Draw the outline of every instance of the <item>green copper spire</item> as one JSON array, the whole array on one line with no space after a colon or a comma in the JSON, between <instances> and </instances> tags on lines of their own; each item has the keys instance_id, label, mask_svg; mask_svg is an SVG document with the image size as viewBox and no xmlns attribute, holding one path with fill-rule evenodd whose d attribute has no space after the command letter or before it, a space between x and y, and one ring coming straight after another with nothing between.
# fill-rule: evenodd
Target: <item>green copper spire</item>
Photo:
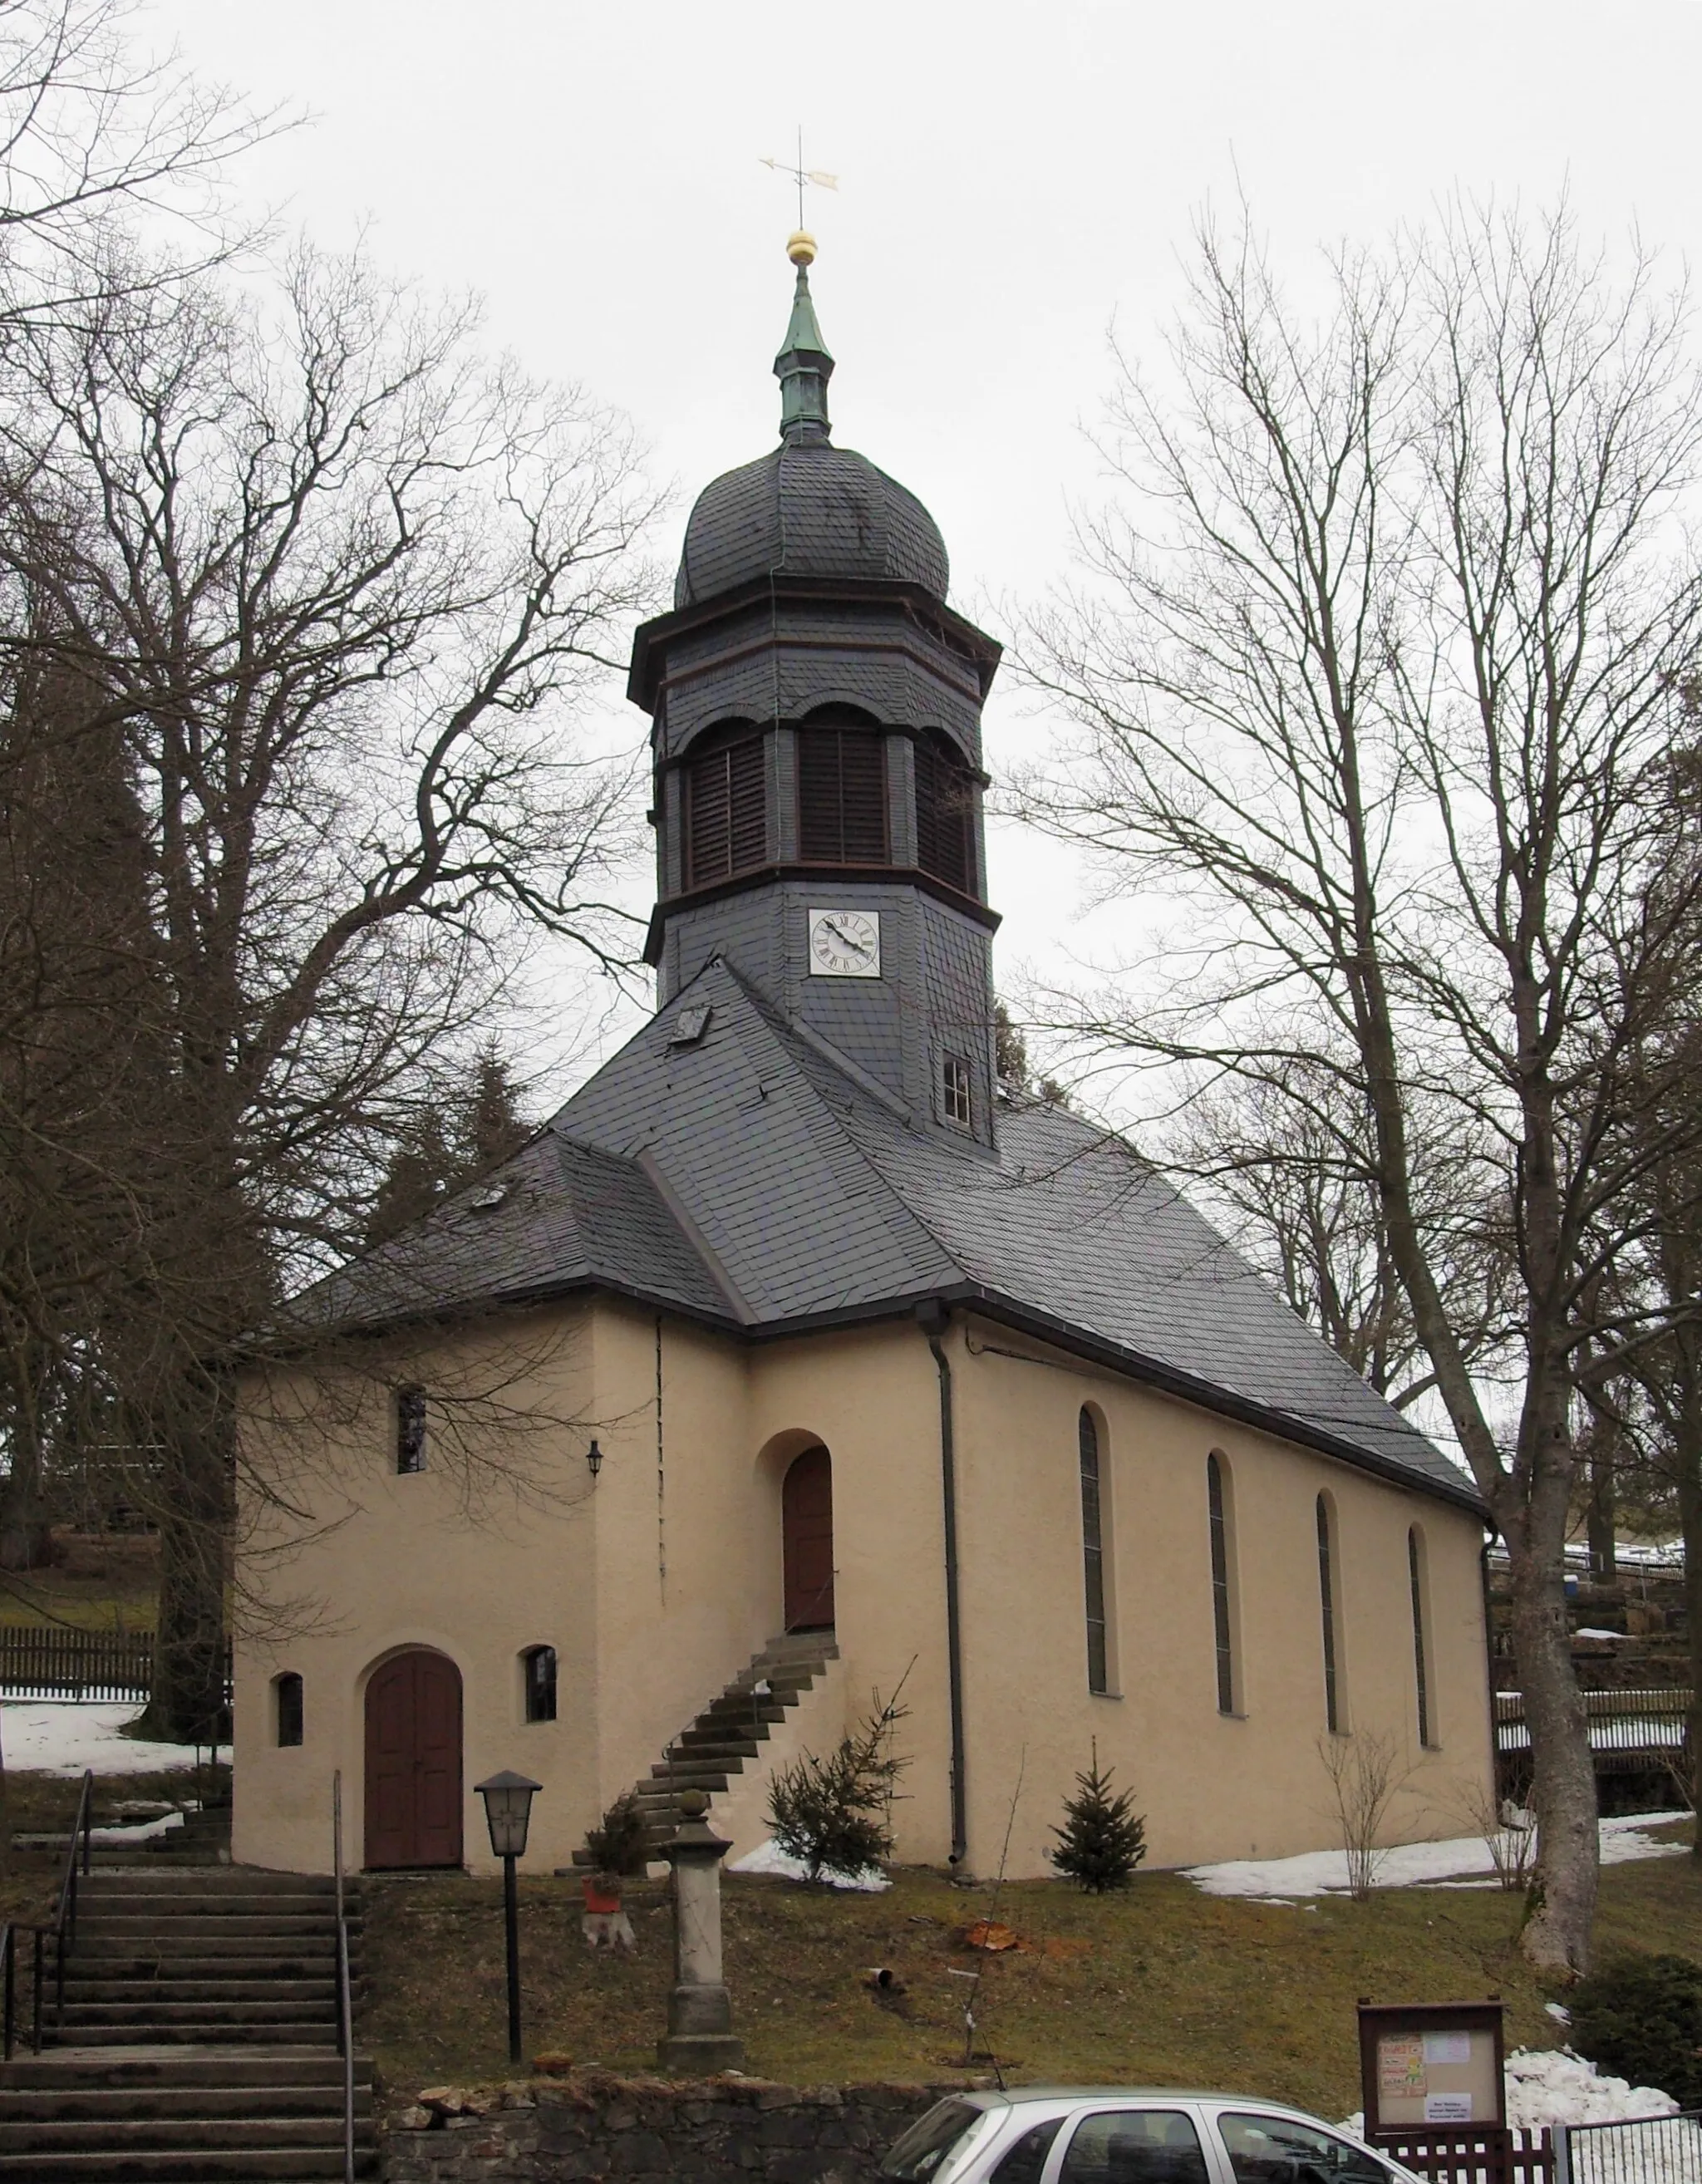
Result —
<instances>
[{"instance_id":1,"label":"green copper spire","mask_svg":"<svg viewBox=\"0 0 1702 2184\"><path fill-rule=\"evenodd\" d=\"M797 268L794 303L784 343L773 368L782 386L781 438L790 445L826 441L831 435L825 390L834 365L816 319L806 271L816 254L813 239L801 231L790 237L787 254Z\"/></svg>"}]
</instances>

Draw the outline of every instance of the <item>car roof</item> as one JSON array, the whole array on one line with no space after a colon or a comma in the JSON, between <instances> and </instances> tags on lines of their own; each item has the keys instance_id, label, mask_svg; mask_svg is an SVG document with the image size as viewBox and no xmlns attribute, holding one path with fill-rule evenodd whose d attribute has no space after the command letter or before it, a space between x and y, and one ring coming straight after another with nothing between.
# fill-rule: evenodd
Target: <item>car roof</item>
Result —
<instances>
[{"instance_id":1,"label":"car roof","mask_svg":"<svg viewBox=\"0 0 1702 2184\"><path fill-rule=\"evenodd\" d=\"M1020 2085L996 2091L980 2090L952 2096L985 2108L1033 2101L1078 2101L1105 2099L1149 2103L1200 2102L1239 2108L1249 2107L1315 2122L1321 2120L1287 2103L1253 2094L1175 2086L1042 2085Z\"/></svg>"}]
</instances>

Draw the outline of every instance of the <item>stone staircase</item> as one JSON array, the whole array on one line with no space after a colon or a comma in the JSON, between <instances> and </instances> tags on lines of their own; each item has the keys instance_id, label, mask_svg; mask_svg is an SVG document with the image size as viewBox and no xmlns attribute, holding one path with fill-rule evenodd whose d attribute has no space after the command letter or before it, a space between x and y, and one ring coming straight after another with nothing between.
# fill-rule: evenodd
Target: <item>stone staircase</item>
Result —
<instances>
[{"instance_id":1,"label":"stone staircase","mask_svg":"<svg viewBox=\"0 0 1702 2184\"><path fill-rule=\"evenodd\" d=\"M328 1879L207 1864L196 1871L152 1865L96 1870L82 1880L62 2020L50 2021L52 2046L0 2067L0 2179L88 2179L88 2184L339 2177L343 2175L343 2065L336 2049L336 1933L333 1883ZM370 2064L356 2062L356 2142L359 2174L371 2174L376 2163ZM347 1892L352 1957L358 1949L360 1897Z\"/></svg>"},{"instance_id":2,"label":"stone staircase","mask_svg":"<svg viewBox=\"0 0 1702 2184\"><path fill-rule=\"evenodd\" d=\"M783 1722L838 1656L833 1631L829 1630L789 1635L771 1641L676 1738L633 1793L653 1848L672 1834L678 1817L678 1797L687 1787L721 1794L744 1772L747 1761L758 1758L775 1725ZM593 1860L583 1846L575 1855L575 1866L589 1867Z\"/></svg>"}]
</instances>

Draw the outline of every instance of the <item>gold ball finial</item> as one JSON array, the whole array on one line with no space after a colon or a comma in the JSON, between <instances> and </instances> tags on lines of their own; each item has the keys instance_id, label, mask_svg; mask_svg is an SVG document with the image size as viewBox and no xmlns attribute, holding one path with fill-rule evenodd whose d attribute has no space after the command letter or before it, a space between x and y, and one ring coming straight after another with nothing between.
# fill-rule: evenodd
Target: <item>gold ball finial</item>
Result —
<instances>
[{"instance_id":1,"label":"gold ball finial","mask_svg":"<svg viewBox=\"0 0 1702 2184\"><path fill-rule=\"evenodd\" d=\"M817 257L816 240L810 233L801 229L791 234L787 245L787 255L793 265L806 269Z\"/></svg>"}]
</instances>

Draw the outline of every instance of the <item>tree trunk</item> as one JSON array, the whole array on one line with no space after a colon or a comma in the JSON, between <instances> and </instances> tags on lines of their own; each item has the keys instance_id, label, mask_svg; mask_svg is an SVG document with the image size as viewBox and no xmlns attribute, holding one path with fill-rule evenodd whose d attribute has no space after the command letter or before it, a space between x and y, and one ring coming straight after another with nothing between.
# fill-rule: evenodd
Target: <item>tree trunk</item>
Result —
<instances>
[{"instance_id":1,"label":"tree trunk","mask_svg":"<svg viewBox=\"0 0 1702 2184\"><path fill-rule=\"evenodd\" d=\"M1584 1704L1573 1668L1562 1558L1509 1536L1514 1643L1533 1761L1532 1802L1537 1820L1537 1864L1522 1942L1525 1955L1540 1970L1575 1975L1587 1966L1598 1882L1598 1803Z\"/></svg>"},{"instance_id":2,"label":"tree trunk","mask_svg":"<svg viewBox=\"0 0 1702 2184\"><path fill-rule=\"evenodd\" d=\"M226 1563L230 1535L229 1418L222 1391L196 1373L185 1376L175 1414L157 1437L167 1451L159 1496L159 1579L152 1696L142 1719L142 1734L169 1741L206 1745L229 1741L229 1721L225 1694Z\"/></svg>"}]
</instances>

